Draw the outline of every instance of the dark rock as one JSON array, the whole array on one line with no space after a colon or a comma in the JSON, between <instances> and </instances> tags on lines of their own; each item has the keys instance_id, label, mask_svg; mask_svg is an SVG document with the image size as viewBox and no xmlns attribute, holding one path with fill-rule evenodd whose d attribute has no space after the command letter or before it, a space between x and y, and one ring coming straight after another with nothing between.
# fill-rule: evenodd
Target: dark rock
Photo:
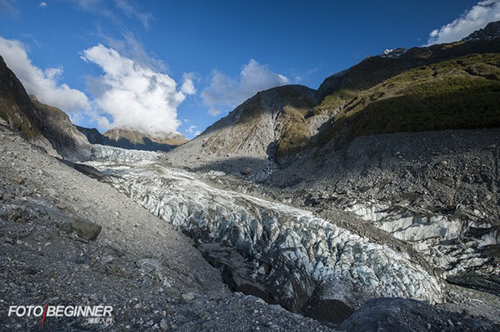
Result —
<instances>
[{"instance_id":1,"label":"dark rock","mask_svg":"<svg viewBox=\"0 0 500 332\"><path fill-rule=\"evenodd\" d=\"M247 168L244 168L241 172L242 175L249 175L254 171L249 167L245 167Z\"/></svg>"},{"instance_id":2,"label":"dark rock","mask_svg":"<svg viewBox=\"0 0 500 332\"><path fill-rule=\"evenodd\" d=\"M446 331L457 331L456 325L460 326L460 331L498 331L496 326L492 323L484 319L478 327L478 321L464 318L458 314L438 309L424 302L414 300L398 298L379 298L369 300L357 311L341 324L341 328L347 331L392 331L396 332L433 331L439 332ZM453 326L448 323L453 321Z\"/></svg>"},{"instance_id":3,"label":"dark rock","mask_svg":"<svg viewBox=\"0 0 500 332\"><path fill-rule=\"evenodd\" d=\"M243 257L235 250L233 248L223 247L219 244L215 243L200 243L197 247L208 262L213 266L221 270L223 279L232 291L236 292L240 292L247 295L252 295L258 297L271 304L276 304L277 302L274 295L266 289L265 285L252 278L251 276L253 268L251 264L245 261Z\"/></svg>"},{"instance_id":4,"label":"dark rock","mask_svg":"<svg viewBox=\"0 0 500 332\"><path fill-rule=\"evenodd\" d=\"M71 231L74 232L81 237L87 240L93 241L97 239L98 236L102 229L102 226L96 224L92 222L87 220L80 219L73 222L72 221L70 225L71 227Z\"/></svg>"},{"instance_id":5,"label":"dark rock","mask_svg":"<svg viewBox=\"0 0 500 332\"><path fill-rule=\"evenodd\" d=\"M77 163L66 160L61 160L63 163L92 178L94 178L98 180L103 180L106 175L101 172L92 166L80 163Z\"/></svg>"},{"instance_id":6,"label":"dark rock","mask_svg":"<svg viewBox=\"0 0 500 332\"><path fill-rule=\"evenodd\" d=\"M338 300L330 299L322 299L317 297L313 297L305 307L304 310L304 314L309 317L313 318L320 321L324 321L331 322L336 324L340 324L346 319L354 313L354 309L349 306L343 302Z\"/></svg>"}]
</instances>

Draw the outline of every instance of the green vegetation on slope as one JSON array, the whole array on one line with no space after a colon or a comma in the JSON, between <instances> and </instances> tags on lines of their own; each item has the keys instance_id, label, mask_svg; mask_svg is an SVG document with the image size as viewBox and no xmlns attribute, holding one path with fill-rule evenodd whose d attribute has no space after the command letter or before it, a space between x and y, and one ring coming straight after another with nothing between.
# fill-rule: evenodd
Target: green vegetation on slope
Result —
<instances>
[{"instance_id":1,"label":"green vegetation on slope","mask_svg":"<svg viewBox=\"0 0 500 332\"><path fill-rule=\"evenodd\" d=\"M281 134L277 142L276 157L278 160L288 155L293 155L302 149L310 137L308 134L306 117L310 110L306 108L297 108L286 106L283 110L281 117L282 126L281 130Z\"/></svg>"},{"instance_id":2,"label":"green vegetation on slope","mask_svg":"<svg viewBox=\"0 0 500 332\"><path fill-rule=\"evenodd\" d=\"M350 139L364 135L399 132L452 129L483 128L500 126L500 54L482 54L462 57L409 70L384 81L368 90L357 93L341 90L326 98L317 110L339 108L339 112L319 135L319 140L324 143L341 134ZM349 101L349 94L354 96Z\"/></svg>"}]
</instances>

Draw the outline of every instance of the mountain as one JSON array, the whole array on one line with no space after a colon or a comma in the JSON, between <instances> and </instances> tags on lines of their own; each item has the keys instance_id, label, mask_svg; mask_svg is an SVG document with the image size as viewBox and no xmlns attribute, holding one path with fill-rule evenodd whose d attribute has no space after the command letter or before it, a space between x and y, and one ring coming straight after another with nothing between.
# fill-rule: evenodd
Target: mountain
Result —
<instances>
[{"instance_id":1,"label":"mountain","mask_svg":"<svg viewBox=\"0 0 500 332\"><path fill-rule=\"evenodd\" d=\"M226 117L220 120L208 128L195 139L171 152L173 163L180 161L200 166L220 161L229 162L234 161L234 165L229 166L239 171L248 172L262 171L285 155L301 149L305 137L309 137L314 134L321 123L315 119L311 119L310 115L315 105L315 90L299 85L283 86L260 92L240 105ZM245 160L240 163L241 158Z\"/></svg>"},{"instance_id":2,"label":"mountain","mask_svg":"<svg viewBox=\"0 0 500 332\"><path fill-rule=\"evenodd\" d=\"M169 151L189 141L181 134L163 134L163 136L153 136L149 134L126 128L118 128L112 129L102 134L95 128L91 129L77 126L75 127L83 134L84 134L90 143L135 150L158 151Z\"/></svg>"},{"instance_id":3,"label":"mountain","mask_svg":"<svg viewBox=\"0 0 500 332\"><path fill-rule=\"evenodd\" d=\"M37 110L34 121L43 134L52 144L55 149L64 157L71 160L85 160L89 158L90 144L86 137L72 124L68 115L61 110L55 107L46 105L39 102L36 97L32 96L31 98L33 104Z\"/></svg>"},{"instance_id":4,"label":"mountain","mask_svg":"<svg viewBox=\"0 0 500 332\"><path fill-rule=\"evenodd\" d=\"M163 163L113 162L106 160L91 163L103 172L84 164L98 176L90 178L33 147L16 132L0 125L0 218L1 222L0 279L9 281L1 290L2 300L7 304L25 301L42 309L45 302L49 308L81 301L86 306L112 306L114 311L104 327L115 329L195 331L210 329L217 331L250 331L258 324L267 330L300 331L361 331L376 325L390 331L410 324L415 331L442 331L444 327L458 326L464 331L497 331L500 316L493 297L459 287L444 288L439 274L416 260L419 255L409 255L404 247L394 248L351 232L307 211L232 190L225 190L192 173L172 168ZM88 330L92 323L86 317L66 317L58 319L48 313L43 323L50 331ZM40 319L13 315L2 320L2 328L11 331L26 331L40 325ZM415 297L437 303L446 297L448 303L434 304L394 296ZM153 152L123 150L130 154L159 155ZM340 214L335 220L356 220L349 215ZM390 296L388 298L365 300L374 296ZM275 304L277 303L299 314L294 314ZM239 184L240 191L246 187Z\"/></svg>"},{"instance_id":5,"label":"mountain","mask_svg":"<svg viewBox=\"0 0 500 332\"><path fill-rule=\"evenodd\" d=\"M467 37L461 40L463 41L484 40L500 39L500 21L496 21L498 22L492 22L488 24L485 28L478 30L474 32Z\"/></svg>"},{"instance_id":6,"label":"mountain","mask_svg":"<svg viewBox=\"0 0 500 332\"><path fill-rule=\"evenodd\" d=\"M353 223L344 226L366 235L384 232L411 245L437 268L443 269L447 281L500 294L500 282L498 270L500 200L498 163L500 131L500 41L497 37L496 23L477 33L471 40L406 50L399 49L366 59L359 64L326 79L317 91L291 86L280 87L258 93L192 141L168 154L168 158L174 165L188 167L203 174L212 171L220 171L258 183L255 191L290 203L297 207L311 209L324 218L333 217L338 209L355 213L365 220L366 224Z\"/></svg>"},{"instance_id":7,"label":"mountain","mask_svg":"<svg viewBox=\"0 0 500 332\"><path fill-rule=\"evenodd\" d=\"M262 179L272 168L285 167L294 161L297 153L334 141L340 145L359 136L398 132L495 127L500 126L499 109L496 102L500 99L499 74L500 40L497 36L496 23L492 23L473 39L454 43L405 49L388 50L384 54L367 58L359 64L326 79L316 91L300 86L284 86L260 92L239 106L226 117L217 122L198 137L176 150L172 157L173 161L181 159L194 168L218 168L227 172L248 173L250 169Z\"/></svg>"},{"instance_id":8,"label":"mountain","mask_svg":"<svg viewBox=\"0 0 500 332\"><path fill-rule=\"evenodd\" d=\"M36 126L29 118L28 115L32 115L35 111L35 108L21 83L14 74L7 66L2 57L0 57L0 96L1 100L0 107L0 117L5 120L10 127L20 131L28 138L33 138L41 135L40 131Z\"/></svg>"},{"instance_id":9,"label":"mountain","mask_svg":"<svg viewBox=\"0 0 500 332\"><path fill-rule=\"evenodd\" d=\"M465 55L408 70L386 79L370 88L355 93L351 90L339 90L325 98L317 108L335 115L323 128L316 139L319 144L341 138L351 139L359 136L397 132L408 132L434 130L500 127L500 110L497 105L500 97L500 48L494 48L492 53Z\"/></svg>"},{"instance_id":10,"label":"mountain","mask_svg":"<svg viewBox=\"0 0 500 332\"><path fill-rule=\"evenodd\" d=\"M90 145L86 138L79 132L74 127L66 113L54 107L42 104L35 98L30 98L21 83L10 69L6 65L0 56L0 117L5 120L10 127L20 131L23 135L53 154L59 154L67 159L74 160L88 159L90 152Z\"/></svg>"}]
</instances>

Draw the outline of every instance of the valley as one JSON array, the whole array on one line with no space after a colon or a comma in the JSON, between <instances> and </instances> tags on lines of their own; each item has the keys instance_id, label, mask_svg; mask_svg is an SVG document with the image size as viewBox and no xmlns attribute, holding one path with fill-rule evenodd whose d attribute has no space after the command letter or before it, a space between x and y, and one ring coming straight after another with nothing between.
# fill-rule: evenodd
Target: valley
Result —
<instances>
[{"instance_id":1,"label":"valley","mask_svg":"<svg viewBox=\"0 0 500 332\"><path fill-rule=\"evenodd\" d=\"M287 85L259 92L191 141L180 135L149 136L129 128L118 128L101 135L97 130L74 126L62 110L43 104L28 93L2 59L0 63L0 215L2 327L8 330L160 330L193 331L205 330L354 331L379 329L393 331L496 331L500 328L500 61L499 22L459 42L392 51L366 59L346 71L328 77L317 90L298 85ZM24 304L72 304L113 305L112 321L94 324L84 319L49 318L45 327L36 318L9 317L7 307L22 300Z\"/></svg>"}]
</instances>

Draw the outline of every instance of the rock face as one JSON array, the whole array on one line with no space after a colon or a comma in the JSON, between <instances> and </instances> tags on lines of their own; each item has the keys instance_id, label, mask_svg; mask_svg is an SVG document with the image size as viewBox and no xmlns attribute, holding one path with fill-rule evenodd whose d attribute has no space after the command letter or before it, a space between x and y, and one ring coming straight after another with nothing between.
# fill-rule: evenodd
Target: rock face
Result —
<instances>
[{"instance_id":1,"label":"rock face","mask_svg":"<svg viewBox=\"0 0 500 332\"><path fill-rule=\"evenodd\" d=\"M386 246L379 245L315 216L309 212L235 192L216 189L186 173L157 164L148 164L123 170L121 166L115 167L109 164L91 163L103 172L114 175L108 179L117 189L127 194L154 214L170 223L191 237L203 242L217 242L236 249L253 264L253 272L256 279L262 281L269 296L290 310L300 313L315 294L323 300L337 301L344 306L357 309L367 298L383 296L400 296L421 299L434 303L442 301L442 287L440 279L413 262L407 254L397 252Z\"/></svg>"},{"instance_id":2,"label":"rock face","mask_svg":"<svg viewBox=\"0 0 500 332\"><path fill-rule=\"evenodd\" d=\"M20 131L28 138L31 138L42 135L39 130L29 119L28 114L33 114L35 108L21 83L10 69L6 65L2 57L0 57L0 96L1 100L0 109L0 115L3 120L5 120L10 127Z\"/></svg>"},{"instance_id":3,"label":"rock face","mask_svg":"<svg viewBox=\"0 0 500 332\"><path fill-rule=\"evenodd\" d=\"M42 134L40 130L35 124L34 119L37 110L31 101L24 88L13 72L8 67L0 55L0 118L8 126L23 133L24 136L53 155L58 155L49 142Z\"/></svg>"}]
</instances>

